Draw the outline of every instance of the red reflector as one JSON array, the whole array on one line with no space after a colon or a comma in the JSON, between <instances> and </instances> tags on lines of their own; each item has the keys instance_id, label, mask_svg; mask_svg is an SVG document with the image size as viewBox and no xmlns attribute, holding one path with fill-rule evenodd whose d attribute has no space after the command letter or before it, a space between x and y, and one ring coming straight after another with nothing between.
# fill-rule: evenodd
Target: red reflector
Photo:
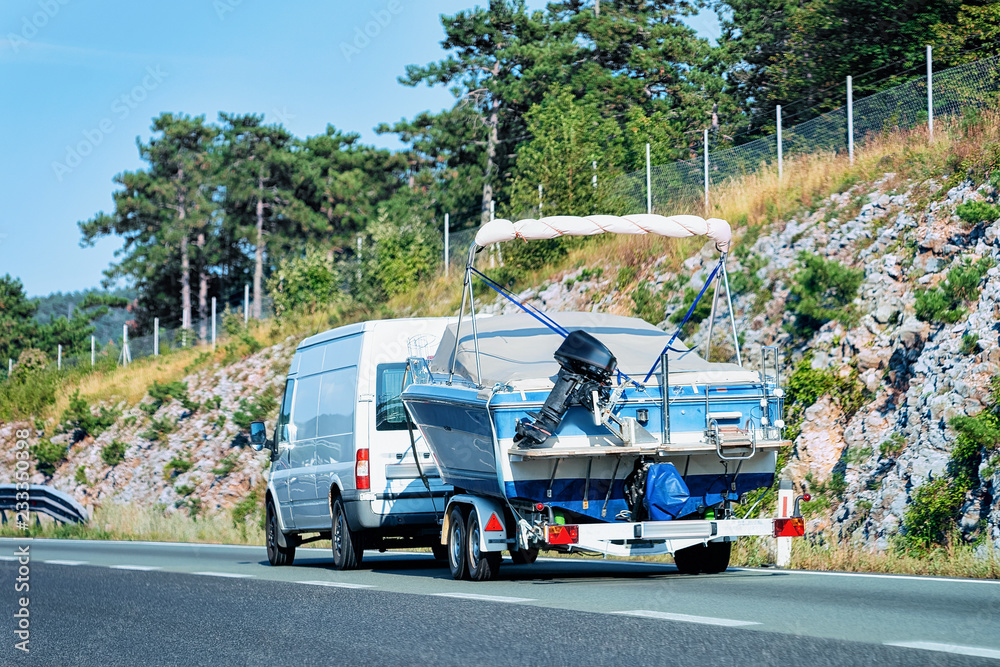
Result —
<instances>
[{"instance_id":1,"label":"red reflector","mask_svg":"<svg viewBox=\"0 0 1000 667\"><path fill-rule=\"evenodd\" d=\"M534 508L538 511L542 511L543 510L545 506L541 503L537 503Z\"/></svg>"},{"instance_id":2,"label":"red reflector","mask_svg":"<svg viewBox=\"0 0 1000 667\"><path fill-rule=\"evenodd\" d=\"M547 541L551 544L576 544L579 540L579 533L577 525L551 525L547 527Z\"/></svg>"},{"instance_id":3,"label":"red reflector","mask_svg":"<svg viewBox=\"0 0 1000 667\"><path fill-rule=\"evenodd\" d=\"M496 531L502 531L503 528L496 514L494 512L486 525L484 530L489 532Z\"/></svg>"},{"instance_id":4,"label":"red reflector","mask_svg":"<svg viewBox=\"0 0 1000 667\"><path fill-rule=\"evenodd\" d=\"M802 495L802 500L806 502L809 502L811 499L811 495L807 493L806 493Z\"/></svg>"},{"instance_id":5,"label":"red reflector","mask_svg":"<svg viewBox=\"0 0 1000 667\"><path fill-rule=\"evenodd\" d=\"M798 537L804 535L804 519L801 517L792 517L790 518L780 518L774 520L773 533L773 537Z\"/></svg>"}]
</instances>

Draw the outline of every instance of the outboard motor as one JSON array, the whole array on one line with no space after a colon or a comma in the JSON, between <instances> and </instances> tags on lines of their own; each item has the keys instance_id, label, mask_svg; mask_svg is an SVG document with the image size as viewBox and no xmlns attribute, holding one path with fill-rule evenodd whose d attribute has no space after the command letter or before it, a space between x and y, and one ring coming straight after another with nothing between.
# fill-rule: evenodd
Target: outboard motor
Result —
<instances>
[{"instance_id":1,"label":"outboard motor","mask_svg":"<svg viewBox=\"0 0 1000 667\"><path fill-rule=\"evenodd\" d=\"M561 422L568 408L578 404L593 410L593 392L597 391L599 399L607 401L610 393L609 389L611 376L617 366L617 360L604 344L588 333L581 331L572 331L553 355L561 366L553 388L539 412L528 414L535 420L522 419L516 426L515 445L525 440L530 447L540 446L552 435Z\"/></svg>"}]
</instances>

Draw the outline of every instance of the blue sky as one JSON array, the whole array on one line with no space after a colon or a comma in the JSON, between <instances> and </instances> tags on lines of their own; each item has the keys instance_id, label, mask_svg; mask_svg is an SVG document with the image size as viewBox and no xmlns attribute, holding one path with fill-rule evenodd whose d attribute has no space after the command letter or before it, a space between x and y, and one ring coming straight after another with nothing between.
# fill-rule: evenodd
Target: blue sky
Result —
<instances>
[{"instance_id":1,"label":"blue sky","mask_svg":"<svg viewBox=\"0 0 1000 667\"><path fill-rule=\"evenodd\" d=\"M0 271L20 278L30 296L96 287L122 239L113 237L81 250L76 222L111 209L114 174L141 168L135 138L148 139L151 119L163 111L203 114L214 121L220 111L265 113L267 120L280 122L299 137L323 132L327 124L360 133L366 142L395 149L399 144L391 137L380 137L371 130L376 124L450 106L453 98L444 88L407 88L396 83L406 65L440 59L443 30L438 17L475 5L474 0L363 0L353 2L305 0L280 5L259 0L174 0L168 4L115 0L4 0L0 13ZM713 17L701 16L691 22L702 34L710 35L718 29ZM375 20L381 21L366 44L355 36ZM543 0L532 0L528 5L541 8Z\"/></svg>"}]
</instances>

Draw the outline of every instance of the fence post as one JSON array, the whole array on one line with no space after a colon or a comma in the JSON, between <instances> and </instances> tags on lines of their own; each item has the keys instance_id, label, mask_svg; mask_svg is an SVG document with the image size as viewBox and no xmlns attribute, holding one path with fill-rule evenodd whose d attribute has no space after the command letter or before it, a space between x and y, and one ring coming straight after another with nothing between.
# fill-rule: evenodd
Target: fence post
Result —
<instances>
[{"instance_id":1,"label":"fence post","mask_svg":"<svg viewBox=\"0 0 1000 667\"><path fill-rule=\"evenodd\" d=\"M933 121L933 87L932 58L932 45L926 45L927 90L928 110L928 119L929 139L933 141L933 132L934 128Z\"/></svg>"},{"instance_id":2,"label":"fence post","mask_svg":"<svg viewBox=\"0 0 1000 667\"><path fill-rule=\"evenodd\" d=\"M650 155L650 145L647 141L645 148L646 168L646 179L647 201L647 213L651 214L652 212L651 174Z\"/></svg>"},{"instance_id":3,"label":"fence post","mask_svg":"<svg viewBox=\"0 0 1000 667\"><path fill-rule=\"evenodd\" d=\"M159 321L158 317L154 319L154 356L159 356Z\"/></svg>"},{"instance_id":4,"label":"fence post","mask_svg":"<svg viewBox=\"0 0 1000 667\"><path fill-rule=\"evenodd\" d=\"M216 297L213 296L211 301L212 319L212 345L214 351L216 344Z\"/></svg>"},{"instance_id":5,"label":"fence post","mask_svg":"<svg viewBox=\"0 0 1000 667\"><path fill-rule=\"evenodd\" d=\"M249 284L245 284L244 295L244 321L245 325L248 324L249 316Z\"/></svg>"},{"instance_id":6,"label":"fence post","mask_svg":"<svg viewBox=\"0 0 1000 667\"><path fill-rule=\"evenodd\" d=\"M597 162L595 159L592 163L593 176L592 177L592 186L596 189L598 184L597 177Z\"/></svg>"},{"instance_id":7,"label":"fence post","mask_svg":"<svg viewBox=\"0 0 1000 667\"><path fill-rule=\"evenodd\" d=\"M57 370L61 370L62 350L62 346L60 343L57 347Z\"/></svg>"},{"instance_id":8,"label":"fence post","mask_svg":"<svg viewBox=\"0 0 1000 667\"><path fill-rule=\"evenodd\" d=\"M777 518L786 518L792 515L792 507L793 487L791 481L783 479L779 481ZM776 540L776 565L779 567L787 567L790 561L791 555L791 537L778 537Z\"/></svg>"},{"instance_id":9,"label":"fence post","mask_svg":"<svg viewBox=\"0 0 1000 667\"><path fill-rule=\"evenodd\" d=\"M123 323L123 344L121 362L122 360L122 365L127 367L131 359L130 351L128 341L128 325Z\"/></svg>"},{"instance_id":10,"label":"fence post","mask_svg":"<svg viewBox=\"0 0 1000 667\"><path fill-rule=\"evenodd\" d=\"M777 152L778 172L779 182L782 178L783 174L783 157L782 134L782 124L781 105L777 105L776 109L777 127Z\"/></svg>"},{"instance_id":11,"label":"fence post","mask_svg":"<svg viewBox=\"0 0 1000 667\"><path fill-rule=\"evenodd\" d=\"M539 209L539 217L541 217L541 213L543 208L543 187L540 182L538 185Z\"/></svg>"},{"instance_id":12,"label":"fence post","mask_svg":"<svg viewBox=\"0 0 1000 667\"><path fill-rule=\"evenodd\" d=\"M95 341L95 337L93 334L91 337L91 366L93 367L95 364L95 354L96 348Z\"/></svg>"},{"instance_id":13,"label":"fence post","mask_svg":"<svg viewBox=\"0 0 1000 667\"><path fill-rule=\"evenodd\" d=\"M445 277L448 277L449 273L449 249L450 251L449 245L450 241L449 237L450 231L449 227L450 225L450 217L449 213L445 213L444 220L444 269Z\"/></svg>"},{"instance_id":14,"label":"fence post","mask_svg":"<svg viewBox=\"0 0 1000 667\"><path fill-rule=\"evenodd\" d=\"M853 96L852 77L847 75L847 114L848 140L849 160L850 164L854 164L853 107Z\"/></svg>"},{"instance_id":15,"label":"fence post","mask_svg":"<svg viewBox=\"0 0 1000 667\"><path fill-rule=\"evenodd\" d=\"M709 157L708 134L708 129L705 128L703 138L704 168L704 194L706 215L707 215L709 204Z\"/></svg>"},{"instance_id":16,"label":"fence post","mask_svg":"<svg viewBox=\"0 0 1000 667\"><path fill-rule=\"evenodd\" d=\"M12 372L13 362L12 358L8 358L8 379L12 376Z\"/></svg>"}]
</instances>

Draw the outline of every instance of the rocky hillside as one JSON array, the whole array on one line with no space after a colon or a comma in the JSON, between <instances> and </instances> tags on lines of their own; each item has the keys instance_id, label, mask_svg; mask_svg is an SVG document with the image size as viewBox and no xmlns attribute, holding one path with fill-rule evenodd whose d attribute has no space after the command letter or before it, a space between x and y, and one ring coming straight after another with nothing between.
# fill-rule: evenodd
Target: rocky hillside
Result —
<instances>
[{"instance_id":1,"label":"rocky hillside","mask_svg":"<svg viewBox=\"0 0 1000 667\"><path fill-rule=\"evenodd\" d=\"M978 427L990 429L991 381L1000 374L1000 222L997 218L995 185L967 182L947 190L938 181L911 182L888 172L881 178L827 198L807 214L742 233L728 264L745 363L757 367L762 345L778 345L783 355L783 384L790 387L787 432L795 441L782 473L816 498L806 506L810 531L827 539L851 541L884 550L901 534L925 533L932 540L954 531L973 544L986 536L1000 545L1000 464L994 443L975 437ZM53 484L93 508L112 501L162 507L166 512L219 513L260 494L268 460L248 448L244 430L251 416L273 418L276 398L296 342L293 338L228 364L192 371L181 382L185 389L156 387L137 405L104 406L111 423L96 436L74 429L49 437L53 447L67 449L50 476L37 471L31 481ZM544 285L524 291L520 296L547 310L596 310L661 320L665 313L683 312L717 261L718 253L708 245L672 272L663 257L636 257L631 266L614 266L606 258L565 273ZM727 360L734 352L727 325L716 326L712 360ZM700 308L686 338L692 346L705 342L707 308ZM0 441L10 442L15 429L34 426L16 422L0 426ZM0 481L9 481L14 449L7 447ZM510 311L514 306L500 301L484 306L490 312ZM672 331L677 318L660 324ZM838 290L850 292L838 303ZM976 210L988 218L976 221Z\"/></svg>"}]
</instances>

